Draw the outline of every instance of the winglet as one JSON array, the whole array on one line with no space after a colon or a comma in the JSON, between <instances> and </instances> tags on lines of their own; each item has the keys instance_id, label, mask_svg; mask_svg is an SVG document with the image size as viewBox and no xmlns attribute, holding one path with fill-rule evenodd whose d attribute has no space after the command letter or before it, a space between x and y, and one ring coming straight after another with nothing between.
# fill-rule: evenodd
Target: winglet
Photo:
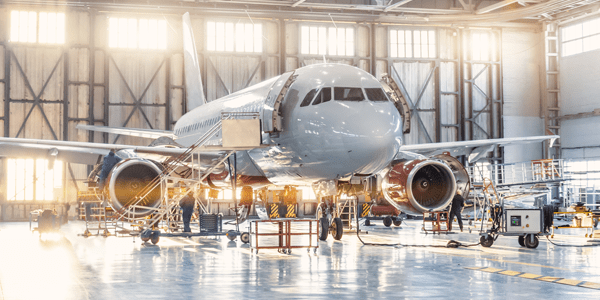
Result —
<instances>
[{"instance_id":1,"label":"winglet","mask_svg":"<svg viewBox=\"0 0 600 300\"><path fill-rule=\"evenodd\" d=\"M199 64L192 27L189 12L187 12L182 16L183 24L183 44L185 77L185 81L187 96L187 108L188 111L207 103L204 94L203 87Z\"/></svg>"}]
</instances>

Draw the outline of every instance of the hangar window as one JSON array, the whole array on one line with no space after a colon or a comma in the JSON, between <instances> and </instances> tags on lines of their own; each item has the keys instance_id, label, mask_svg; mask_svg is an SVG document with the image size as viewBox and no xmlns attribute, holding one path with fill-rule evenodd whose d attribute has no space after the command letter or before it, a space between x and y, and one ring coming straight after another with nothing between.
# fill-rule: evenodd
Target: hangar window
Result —
<instances>
[{"instance_id":1,"label":"hangar window","mask_svg":"<svg viewBox=\"0 0 600 300\"><path fill-rule=\"evenodd\" d=\"M365 88L365 91L368 99L372 101L388 101L388 99L385 92L380 88Z\"/></svg>"},{"instance_id":2,"label":"hangar window","mask_svg":"<svg viewBox=\"0 0 600 300\"><path fill-rule=\"evenodd\" d=\"M584 22L564 27L561 30L562 52L562 56L568 56L585 52L600 49L600 19L593 19Z\"/></svg>"},{"instance_id":3,"label":"hangar window","mask_svg":"<svg viewBox=\"0 0 600 300\"><path fill-rule=\"evenodd\" d=\"M313 90L309 91L300 105L300 107L304 107L310 105L311 102L315 96L317 89L311 89Z\"/></svg>"},{"instance_id":4,"label":"hangar window","mask_svg":"<svg viewBox=\"0 0 600 300\"><path fill-rule=\"evenodd\" d=\"M211 51L240 52L263 52L262 45L262 24L223 22L217 22L209 21L207 24L207 50Z\"/></svg>"},{"instance_id":5,"label":"hangar window","mask_svg":"<svg viewBox=\"0 0 600 300\"><path fill-rule=\"evenodd\" d=\"M10 38L11 42L33 43L50 44L64 44L65 40L65 13L55 13L41 12L39 13L31 11L11 11L11 25Z\"/></svg>"},{"instance_id":6,"label":"hangar window","mask_svg":"<svg viewBox=\"0 0 600 300\"><path fill-rule=\"evenodd\" d=\"M317 105L318 104L327 102L331 100L332 99L331 95L331 88L329 87L323 87L313 103L313 105Z\"/></svg>"},{"instance_id":7,"label":"hangar window","mask_svg":"<svg viewBox=\"0 0 600 300\"><path fill-rule=\"evenodd\" d=\"M166 49L166 20L148 19L114 18L109 18L109 47L114 48L145 49Z\"/></svg>"},{"instance_id":8,"label":"hangar window","mask_svg":"<svg viewBox=\"0 0 600 300\"><path fill-rule=\"evenodd\" d=\"M354 28L344 27L305 26L301 26L301 54L317 55L354 56L354 42L355 38L354 33Z\"/></svg>"},{"instance_id":9,"label":"hangar window","mask_svg":"<svg viewBox=\"0 0 600 300\"><path fill-rule=\"evenodd\" d=\"M436 58L436 32L433 30L411 30L393 29L389 31L390 51L390 57L407 58Z\"/></svg>"},{"instance_id":10,"label":"hangar window","mask_svg":"<svg viewBox=\"0 0 600 300\"><path fill-rule=\"evenodd\" d=\"M365 99L364 95L361 88L338 87L335 87L334 90L334 96L335 100L342 101L361 101Z\"/></svg>"},{"instance_id":11,"label":"hangar window","mask_svg":"<svg viewBox=\"0 0 600 300\"><path fill-rule=\"evenodd\" d=\"M51 201L56 199L55 189L62 190L62 163L56 160L52 166L49 165L49 161L45 159L7 159L7 176L6 180L7 186L7 201Z\"/></svg>"}]
</instances>

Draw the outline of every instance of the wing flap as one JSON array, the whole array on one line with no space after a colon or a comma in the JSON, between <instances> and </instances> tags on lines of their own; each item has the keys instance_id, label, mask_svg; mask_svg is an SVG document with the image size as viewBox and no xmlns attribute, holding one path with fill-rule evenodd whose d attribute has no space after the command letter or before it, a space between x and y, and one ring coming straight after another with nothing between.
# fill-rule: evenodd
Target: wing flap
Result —
<instances>
[{"instance_id":1,"label":"wing flap","mask_svg":"<svg viewBox=\"0 0 600 300\"><path fill-rule=\"evenodd\" d=\"M77 125L77 129L115 134L122 135L132 136L146 138L150 138L154 139L167 136L168 137L174 137L173 132L164 130L146 129L138 129L118 127L95 126L93 125Z\"/></svg>"}]
</instances>

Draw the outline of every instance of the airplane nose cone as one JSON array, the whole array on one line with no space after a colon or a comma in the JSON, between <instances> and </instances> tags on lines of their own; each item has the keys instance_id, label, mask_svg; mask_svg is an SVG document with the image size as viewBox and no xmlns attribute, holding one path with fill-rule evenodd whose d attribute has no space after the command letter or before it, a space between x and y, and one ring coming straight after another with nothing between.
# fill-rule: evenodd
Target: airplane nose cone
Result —
<instances>
[{"instance_id":1,"label":"airplane nose cone","mask_svg":"<svg viewBox=\"0 0 600 300\"><path fill-rule=\"evenodd\" d=\"M401 124L400 117L393 105L386 105L390 103L381 103L365 102L360 105L362 107L349 115L342 123L342 128L346 129L348 134L343 135L343 141L346 149L348 149L348 157L351 162L356 165L356 173L361 174L371 174L380 170L389 164L398 151L402 141Z\"/></svg>"}]
</instances>

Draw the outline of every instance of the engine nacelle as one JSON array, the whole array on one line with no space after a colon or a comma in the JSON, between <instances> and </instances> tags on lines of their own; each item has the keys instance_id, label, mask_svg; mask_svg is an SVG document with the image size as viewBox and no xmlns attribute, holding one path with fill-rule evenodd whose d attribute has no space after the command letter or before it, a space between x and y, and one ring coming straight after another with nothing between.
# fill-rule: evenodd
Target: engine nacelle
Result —
<instances>
[{"instance_id":1,"label":"engine nacelle","mask_svg":"<svg viewBox=\"0 0 600 300\"><path fill-rule=\"evenodd\" d=\"M135 197L139 195L154 179L162 173L162 164L147 159L137 158L130 158L122 161L115 166L107 179L108 189L108 193L110 200L110 204L116 212L122 212L125 207L135 204L145 208L136 208L131 210L131 214L126 215L130 218L139 218L144 217L156 211L155 209L160 205L163 197L163 185L159 184L153 189L148 194L144 199L136 203Z\"/></svg>"},{"instance_id":2,"label":"engine nacelle","mask_svg":"<svg viewBox=\"0 0 600 300\"><path fill-rule=\"evenodd\" d=\"M406 213L413 214L419 214L429 211L438 211L443 209L450 204L458 188L462 191L465 196L469 187L468 174L462 165L454 157L444 154L426 159L417 159L396 164L392 168L384 177L382 183L382 189L383 195L388 202L398 209Z\"/></svg>"}]
</instances>

